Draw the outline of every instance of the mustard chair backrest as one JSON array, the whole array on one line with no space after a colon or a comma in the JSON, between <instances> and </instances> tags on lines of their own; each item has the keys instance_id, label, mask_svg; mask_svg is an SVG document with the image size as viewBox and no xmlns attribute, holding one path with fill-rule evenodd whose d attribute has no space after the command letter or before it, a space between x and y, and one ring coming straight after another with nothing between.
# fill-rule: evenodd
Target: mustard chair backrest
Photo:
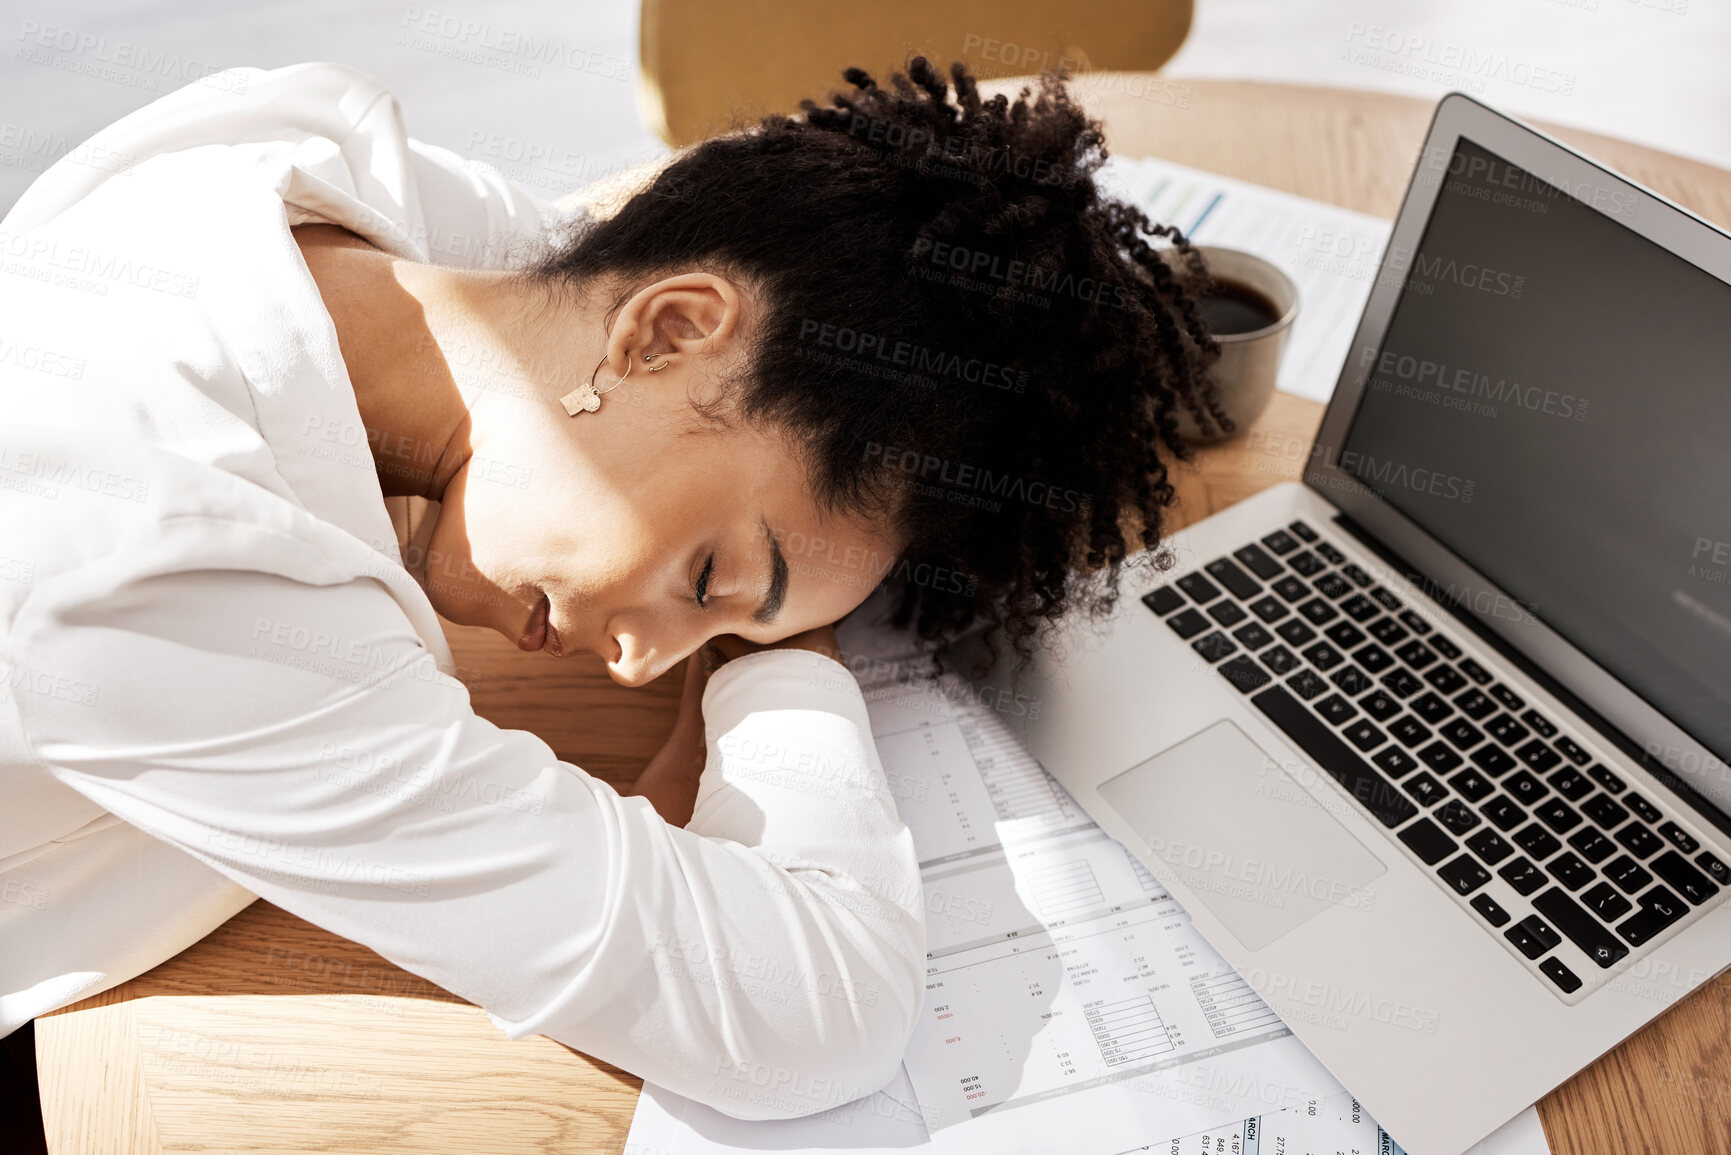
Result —
<instances>
[{"instance_id":1,"label":"mustard chair backrest","mask_svg":"<svg viewBox=\"0 0 1731 1155\"><path fill-rule=\"evenodd\" d=\"M799 5L781 0L642 0L638 101L646 125L670 146L680 147L773 113L793 113L805 97L824 103L827 92L848 87L840 75L845 67L860 66L886 87L891 71L903 71L910 53L923 53L947 76L950 62L960 60L980 79L1034 74L1063 65L1071 71L1154 71L1172 57L1182 44L1192 22L1193 0L887 0Z\"/></svg>"}]
</instances>

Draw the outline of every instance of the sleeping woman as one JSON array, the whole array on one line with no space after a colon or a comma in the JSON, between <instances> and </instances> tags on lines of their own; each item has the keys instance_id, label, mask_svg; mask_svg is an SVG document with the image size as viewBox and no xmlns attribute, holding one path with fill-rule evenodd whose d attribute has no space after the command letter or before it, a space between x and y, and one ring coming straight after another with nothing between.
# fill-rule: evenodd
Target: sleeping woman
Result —
<instances>
[{"instance_id":1,"label":"sleeping woman","mask_svg":"<svg viewBox=\"0 0 1731 1155\"><path fill-rule=\"evenodd\" d=\"M857 69L829 100L683 150L609 214L546 214L506 179L408 137L395 99L369 75L333 64L228 71L172 93L110 126L36 180L0 226L0 879L0 1033L155 967L261 896L481 1006L511 1039L540 1032L743 1119L807 1114L874 1090L891 1078L921 1006L925 925L914 846L886 788L857 682L838 659L833 625L881 587L904 627L939 647L970 628L995 628L1024 659L1042 623L1107 606L1119 564L1159 541L1180 406L1209 420L1208 339L1186 286L1201 267L1181 237L1096 187L1103 138L1053 74L1012 102L916 57L888 89ZM495 629L529 652L597 654L618 683L641 687L689 659L675 732L626 794L558 759L544 741L474 714L439 618ZM764 1068L798 1073L776 1096L741 1095Z\"/></svg>"}]
</instances>

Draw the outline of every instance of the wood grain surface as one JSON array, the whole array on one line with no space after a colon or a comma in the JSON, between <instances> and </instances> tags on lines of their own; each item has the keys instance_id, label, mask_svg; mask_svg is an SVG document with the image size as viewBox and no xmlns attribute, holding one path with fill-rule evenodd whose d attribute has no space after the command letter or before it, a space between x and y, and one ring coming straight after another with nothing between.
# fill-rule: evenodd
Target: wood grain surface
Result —
<instances>
[{"instance_id":1,"label":"wood grain surface","mask_svg":"<svg viewBox=\"0 0 1731 1155\"><path fill-rule=\"evenodd\" d=\"M375 955L260 901L181 955L126 984L37 1021L37 1045L49 1149L59 1155L178 1152L621 1152L640 1081L540 1036L510 1043L483 1013ZM1084 107L1105 122L1110 149L1125 155L1153 155L1386 217L1395 213L1430 118L1429 102L1368 92L1104 74L1074 83ZM1654 980L1654 998L1678 1005L1545 1099L1539 1108L1557 1155L1636 1152L1731 1153L1731 977L1721 976L1681 999L1682 986ZM614 686L596 658L524 655L498 635L448 625L453 651L477 711L500 725L537 732L565 759L620 787L629 782L671 728L682 670L638 691ZM1177 528L1298 473L1323 407L1280 393L1254 427L1179 471ZM1578 130L1554 127L1553 134L1720 225L1731 223L1731 172Z\"/></svg>"}]
</instances>

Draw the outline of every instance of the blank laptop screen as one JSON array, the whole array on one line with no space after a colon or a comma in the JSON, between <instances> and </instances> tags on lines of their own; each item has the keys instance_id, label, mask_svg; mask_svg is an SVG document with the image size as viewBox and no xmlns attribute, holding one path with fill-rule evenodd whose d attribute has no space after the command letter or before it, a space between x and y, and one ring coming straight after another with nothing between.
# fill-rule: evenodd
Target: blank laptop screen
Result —
<instances>
[{"instance_id":1,"label":"blank laptop screen","mask_svg":"<svg viewBox=\"0 0 1731 1155\"><path fill-rule=\"evenodd\" d=\"M1618 222L1636 203L1598 190L1601 212L1462 138L1450 163L1419 247L1405 262L1391 253L1384 272L1405 278L1382 349L1364 357L1370 378L1337 463L1508 593L1512 602L1474 608L1503 616L1531 614L1575 645L1721 758L1731 761L1731 287Z\"/></svg>"}]
</instances>

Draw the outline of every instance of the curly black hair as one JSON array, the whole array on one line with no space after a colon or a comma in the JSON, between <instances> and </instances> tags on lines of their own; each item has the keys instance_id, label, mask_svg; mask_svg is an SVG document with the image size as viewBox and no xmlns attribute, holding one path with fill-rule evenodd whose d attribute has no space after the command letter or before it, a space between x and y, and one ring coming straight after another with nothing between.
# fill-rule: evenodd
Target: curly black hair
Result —
<instances>
[{"instance_id":1,"label":"curly black hair","mask_svg":"<svg viewBox=\"0 0 1731 1155\"><path fill-rule=\"evenodd\" d=\"M608 219L587 222L528 271L535 278L574 285L608 272L639 283L671 269L712 268L740 276L769 305L750 334L750 365L728 389L732 414L791 433L822 508L888 517L907 543L885 581L895 593L895 622L943 648L969 628L998 626L1025 669L1041 626L1080 606L1096 616L1113 608L1121 566L1134 551L1155 549L1173 493L1165 457L1188 459L1176 408L1185 405L1202 429L1230 428L1206 374L1219 351L1196 309L1208 272L1181 232L1101 193L1093 176L1107 156L1102 129L1070 97L1064 72L1045 72L1012 103L1002 93L986 100L961 62L950 67L955 93L924 56L913 56L887 89L858 67L843 72L852 90L705 141L680 155Z\"/></svg>"}]
</instances>

